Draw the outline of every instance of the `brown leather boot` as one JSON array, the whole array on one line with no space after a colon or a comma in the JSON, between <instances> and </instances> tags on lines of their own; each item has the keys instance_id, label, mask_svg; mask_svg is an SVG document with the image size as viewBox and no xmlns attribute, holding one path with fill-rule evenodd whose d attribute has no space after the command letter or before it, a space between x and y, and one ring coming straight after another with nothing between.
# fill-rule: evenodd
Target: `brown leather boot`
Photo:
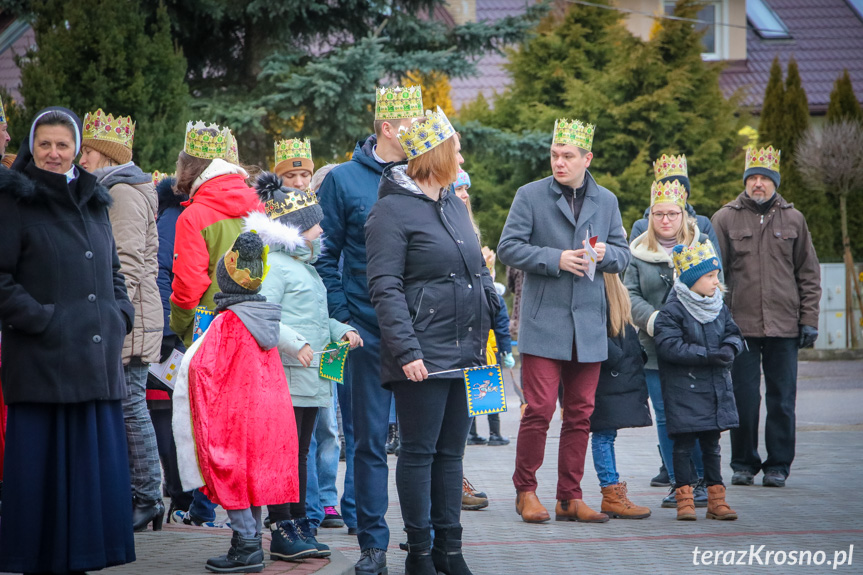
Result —
<instances>
[{"instance_id":1,"label":"brown leather boot","mask_svg":"<svg viewBox=\"0 0 863 575\"><path fill-rule=\"evenodd\" d=\"M694 498L692 486L686 485L675 490L675 496L677 504L677 520L694 521L696 520Z\"/></svg>"},{"instance_id":2,"label":"brown leather boot","mask_svg":"<svg viewBox=\"0 0 863 575\"><path fill-rule=\"evenodd\" d=\"M707 486L708 496L708 503L706 517L707 519L726 520L736 520L738 517L735 511L729 507L725 500L725 496L726 490L725 485L719 485Z\"/></svg>"},{"instance_id":3,"label":"brown leather boot","mask_svg":"<svg viewBox=\"0 0 863 575\"><path fill-rule=\"evenodd\" d=\"M549 521L550 517L548 512L540 502L534 491L523 492L517 490L516 509L517 513L522 516L523 521L530 523L541 523Z\"/></svg>"},{"instance_id":4,"label":"brown leather boot","mask_svg":"<svg viewBox=\"0 0 863 575\"><path fill-rule=\"evenodd\" d=\"M555 521L572 521L594 523L603 523L609 520L608 515L596 512L591 509L580 499L565 500L558 501L555 510L556 514Z\"/></svg>"},{"instance_id":5,"label":"brown leather boot","mask_svg":"<svg viewBox=\"0 0 863 575\"><path fill-rule=\"evenodd\" d=\"M634 519L641 519L649 517L652 514L649 508L635 505L628 499L626 482L622 482L601 488L603 497L601 507L601 511L606 514L611 518Z\"/></svg>"}]
</instances>

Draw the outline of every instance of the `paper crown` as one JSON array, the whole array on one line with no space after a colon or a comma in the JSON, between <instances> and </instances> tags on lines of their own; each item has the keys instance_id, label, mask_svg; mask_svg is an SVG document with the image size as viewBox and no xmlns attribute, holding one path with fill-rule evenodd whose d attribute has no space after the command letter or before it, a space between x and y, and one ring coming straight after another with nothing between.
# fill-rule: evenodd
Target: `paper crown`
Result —
<instances>
[{"instance_id":1,"label":"paper crown","mask_svg":"<svg viewBox=\"0 0 863 575\"><path fill-rule=\"evenodd\" d=\"M711 242L707 239L705 242L696 244L692 246L685 246L679 245L674 248L672 252L672 257L676 272L680 275L705 262L709 262L711 267L720 267L719 259Z\"/></svg>"},{"instance_id":2,"label":"paper crown","mask_svg":"<svg viewBox=\"0 0 863 575\"><path fill-rule=\"evenodd\" d=\"M230 163L237 165L239 165L238 146L236 137L233 134L229 128L225 128L229 141L227 151L224 159Z\"/></svg>"},{"instance_id":3,"label":"paper crown","mask_svg":"<svg viewBox=\"0 0 863 575\"><path fill-rule=\"evenodd\" d=\"M158 186L161 182L171 178L175 178L175 175L161 172L157 170L152 173L153 183L154 186Z\"/></svg>"},{"instance_id":4,"label":"paper crown","mask_svg":"<svg viewBox=\"0 0 863 575\"><path fill-rule=\"evenodd\" d=\"M780 159L781 151L769 146L769 147L758 149L751 147L747 148L745 170L752 168L763 168L774 171L778 173L780 170Z\"/></svg>"},{"instance_id":5,"label":"paper crown","mask_svg":"<svg viewBox=\"0 0 863 575\"><path fill-rule=\"evenodd\" d=\"M418 85L408 87L398 87L392 88L380 87L376 92L375 120L411 119L422 116L424 108L422 98L421 89Z\"/></svg>"},{"instance_id":6,"label":"paper crown","mask_svg":"<svg viewBox=\"0 0 863 575\"><path fill-rule=\"evenodd\" d=\"M135 124L129 116L115 118L110 114L105 114L100 108L93 112L88 112L85 116L83 122L82 140L91 140L111 142L119 144L131 150L133 146Z\"/></svg>"},{"instance_id":7,"label":"paper crown","mask_svg":"<svg viewBox=\"0 0 863 575\"><path fill-rule=\"evenodd\" d=\"M316 195L313 191L309 190L302 191L291 188L284 188L289 190L282 199L271 199L264 202L264 211L268 218L272 220L317 204L318 202Z\"/></svg>"},{"instance_id":8,"label":"paper crown","mask_svg":"<svg viewBox=\"0 0 863 575\"><path fill-rule=\"evenodd\" d=\"M568 144L573 145L588 151L591 151L595 128L595 125L584 123L578 120L557 119L555 123L553 137L553 144Z\"/></svg>"},{"instance_id":9,"label":"paper crown","mask_svg":"<svg viewBox=\"0 0 863 575\"><path fill-rule=\"evenodd\" d=\"M308 139L303 140L299 139L286 139L278 141L274 145L274 160L276 165L283 161L298 158L312 160L310 140Z\"/></svg>"},{"instance_id":10,"label":"paper crown","mask_svg":"<svg viewBox=\"0 0 863 575\"><path fill-rule=\"evenodd\" d=\"M455 130L440 107L434 112L428 110L425 114L425 120L415 122L408 128L403 127L399 129L398 139L409 160L419 156L436 147L456 134Z\"/></svg>"},{"instance_id":11,"label":"paper crown","mask_svg":"<svg viewBox=\"0 0 863 575\"><path fill-rule=\"evenodd\" d=\"M688 172L687 163L685 155L676 156L664 154L653 163L655 180L659 180L676 176L683 177L688 177Z\"/></svg>"},{"instance_id":12,"label":"paper crown","mask_svg":"<svg viewBox=\"0 0 863 575\"><path fill-rule=\"evenodd\" d=\"M6 113L5 111L5 107L2 101L2 98L0 98L0 123L7 123Z\"/></svg>"},{"instance_id":13,"label":"paper crown","mask_svg":"<svg viewBox=\"0 0 863 575\"><path fill-rule=\"evenodd\" d=\"M226 252L224 256L223 261L226 270L231 279L237 284L243 288L250 291L254 291L259 288L269 272L268 258L269 246L263 243L260 254L261 264L261 273L260 277L253 277L251 268L239 268L243 255L248 259L249 254L242 254L242 248L237 246L242 240L244 234L240 234L231 249ZM252 231L247 233L258 235L256 231ZM250 258L253 260L257 258Z\"/></svg>"},{"instance_id":14,"label":"paper crown","mask_svg":"<svg viewBox=\"0 0 863 575\"><path fill-rule=\"evenodd\" d=\"M220 127L215 124L207 125L200 121L194 123L190 121L187 125L185 138L184 151L191 156L203 159L227 158L233 137L229 129Z\"/></svg>"},{"instance_id":15,"label":"paper crown","mask_svg":"<svg viewBox=\"0 0 863 575\"><path fill-rule=\"evenodd\" d=\"M651 207L657 204L670 203L685 209L686 201L686 192L685 187L676 179L662 183L658 181L654 181L651 187L651 200L650 205Z\"/></svg>"}]
</instances>

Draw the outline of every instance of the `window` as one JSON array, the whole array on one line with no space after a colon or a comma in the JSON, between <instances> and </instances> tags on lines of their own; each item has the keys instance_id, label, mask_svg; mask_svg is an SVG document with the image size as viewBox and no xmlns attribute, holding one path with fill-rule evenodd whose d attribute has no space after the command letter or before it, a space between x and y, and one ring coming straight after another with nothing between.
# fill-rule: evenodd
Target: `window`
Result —
<instances>
[{"instance_id":1,"label":"window","mask_svg":"<svg viewBox=\"0 0 863 575\"><path fill-rule=\"evenodd\" d=\"M860 18L863 19L863 0L847 0L850 5Z\"/></svg>"},{"instance_id":2,"label":"window","mask_svg":"<svg viewBox=\"0 0 863 575\"><path fill-rule=\"evenodd\" d=\"M746 7L747 18L754 31L761 37L765 39L786 39L791 37L785 24L767 4L764 0L746 0ZM857 0L857 3L863 5L863 0Z\"/></svg>"},{"instance_id":3,"label":"window","mask_svg":"<svg viewBox=\"0 0 863 575\"><path fill-rule=\"evenodd\" d=\"M724 40L727 36L727 29L723 26L716 25L728 20L725 16L723 2L708 2L700 9L695 18L699 21L695 25L696 29L705 33L702 39L703 48L702 59L713 60L725 57L725 44ZM664 1L665 15L673 15L676 1Z\"/></svg>"}]
</instances>

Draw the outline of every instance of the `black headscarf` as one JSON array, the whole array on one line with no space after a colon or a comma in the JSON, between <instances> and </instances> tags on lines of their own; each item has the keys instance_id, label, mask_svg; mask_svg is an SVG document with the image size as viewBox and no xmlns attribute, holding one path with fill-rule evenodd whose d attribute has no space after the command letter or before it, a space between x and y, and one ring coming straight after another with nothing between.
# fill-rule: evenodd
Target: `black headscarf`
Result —
<instances>
[{"instance_id":1,"label":"black headscarf","mask_svg":"<svg viewBox=\"0 0 863 575\"><path fill-rule=\"evenodd\" d=\"M72 111L64 107L56 106L52 106L41 110L35 115L28 130L28 134L23 140L21 144L16 158L10 168L16 171L23 172L32 159L31 141L34 136L34 128L37 120L47 113L54 111L62 113L66 115L72 120L75 125L77 130L76 137L76 157L80 150L81 142L81 135L83 127L81 119Z\"/></svg>"}]
</instances>

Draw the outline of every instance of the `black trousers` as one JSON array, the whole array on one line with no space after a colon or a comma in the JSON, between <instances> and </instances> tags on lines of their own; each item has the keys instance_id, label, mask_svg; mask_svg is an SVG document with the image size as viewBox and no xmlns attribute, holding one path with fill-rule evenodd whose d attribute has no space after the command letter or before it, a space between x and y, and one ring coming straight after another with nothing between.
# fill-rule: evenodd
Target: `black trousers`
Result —
<instances>
[{"instance_id":1,"label":"black trousers","mask_svg":"<svg viewBox=\"0 0 863 575\"><path fill-rule=\"evenodd\" d=\"M492 434L500 435L500 418L499 413L492 413L487 415L489 428L489 433ZM470 435L477 435L476 418L471 418Z\"/></svg>"},{"instance_id":2,"label":"black trousers","mask_svg":"<svg viewBox=\"0 0 863 575\"><path fill-rule=\"evenodd\" d=\"M269 517L272 523L289 519L306 517L307 460L311 438L314 432L318 407L298 407L294 406L294 413L296 421L298 438L298 465L299 501L267 506Z\"/></svg>"},{"instance_id":3,"label":"black trousers","mask_svg":"<svg viewBox=\"0 0 863 575\"><path fill-rule=\"evenodd\" d=\"M761 471L777 470L787 477L795 454L795 445L798 338L747 338L748 350L744 350L736 359L732 369L733 388L740 422L739 428L731 430L731 444L732 448L731 467L736 471L747 471L755 474ZM766 403L765 442L767 457L763 462L758 451L759 419L761 400L761 379L762 365L765 382L765 399Z\"/></svg>"},{"instance_id":4,"label":"black trousers","mask_svg":"<svg viewBox=\"0 0 863 575\"><path fill-rule=\"evenodd\" d=\"M695 446L695 441L699 442L702 452L702 460L704 468L704 479L707 486L722 485L720 449L720 431L706 431L702 432L678 434L673 435L673 464L675 472L675 487L677 488L695 483L699 478L690 465L691 456Z\"/></svg>"},{"instance_id":5,"label":"black trousers","mask_svg":"<svg viewBox=\"0 0 863 575\"><path fill-rule=\"evenodd\" d=\"M442 379L431 379L421 382L397 382L392 384L400 430L400 450L396 471L396 480L403 520L407 532L428 529L430 525L437 529L459 528L460 522L463 471L462 462L470 420L468 413L465 385L462 378Z\"/></svg>"},{"instance_id":6,"label":"black trousers","mask_svg":"<svg viewBox=\"0 0 863 575\"><path fill-rule=\"evenodd\" d=\"M193 491L183 491L178 469L176 449L172 428L172 410L170 401L154 401L150 404L167 404L165 408L161 405L150 409L150 415L155 432L158 450L162 466L164 470L164 478L165 486L174 508L184 511L188 511L193 499Z\"/></svg>"}]
</instances>

